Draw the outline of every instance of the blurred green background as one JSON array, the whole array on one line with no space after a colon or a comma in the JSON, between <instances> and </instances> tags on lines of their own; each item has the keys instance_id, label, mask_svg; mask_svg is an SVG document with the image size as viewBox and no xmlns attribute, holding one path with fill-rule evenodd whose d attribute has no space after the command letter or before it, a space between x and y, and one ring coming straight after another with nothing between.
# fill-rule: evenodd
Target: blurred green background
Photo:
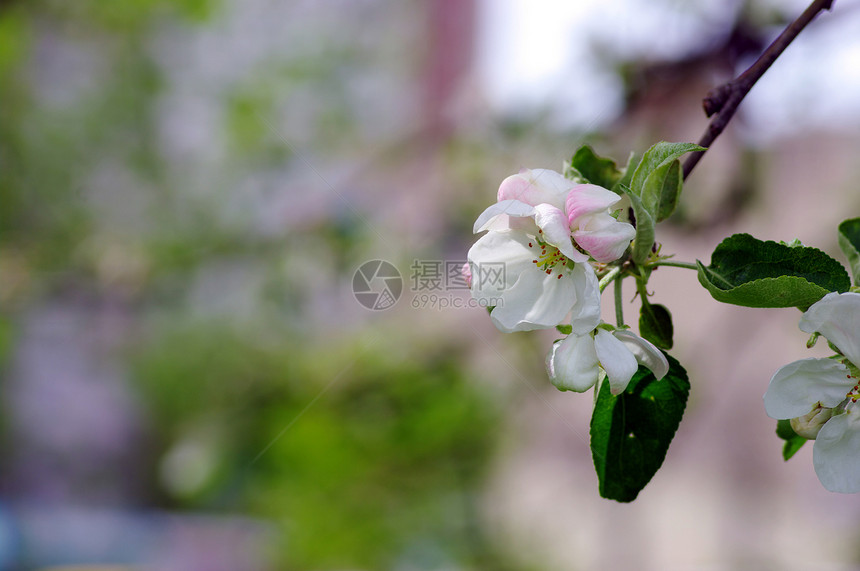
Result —
<instances>
[{"instance_id":1,"label":"blurred green background","mask_svg":"<svg viewBox=\"0 0 860 571\"><path fill-rule=\"evenodd\" d=\"M472 221L494 198L499 181L523 166L555 168L583 141L620 161L658 140L696 140L706 124L698 103L709 88L739 71L804 3L734 2L716 9L705 2L585 2L582 12L550 2L363 1L279 2L226 0L38 1L0 0L0 350L3 438L0 507L0 569L40 569L68 565L113 565L160 569L594 569L635 563L639 568L803 568L827 544L834 570L856 563L857 510L843 505L835 523L796 543L791 525L838 502L820 490L803 453L786 468L759 401L772 369L801 356L794 314L750 318L709 301L690 274L658 291L657 301L689 316L676 318L677 355L694 378L692 404L665 467L634 507L599 501L587 446L590 397L558 393L546 381L542 361L552 336L497 333L480 307L467 307L468 292L422 281L417 262L461 264L472 241ZM841 99L798 88L810 82L859 91L855 10L796 49L798 56L733 125L690 180L692 195L662 239L685 259L706 258L717 241L734 231L753 231L762 238L803 240L837 255L833 223L856 214L857 115L847 115ZM367 260L387 260L399 268L404 289L396 307L373 312L353 297L353 274ZM751 328L773 344L743 353L732 327ZM818 49L829 50L842 71L828 81L816 80ZM580 46L554 28L529 27L560 18L587 31ZM805 192L813 183L839 197L825 206ZM821 166L808 182L796 157ZM544 67L566 53L553 75ZM717 384L747 374L743 383Z\"/></svg>"}]
</instances>

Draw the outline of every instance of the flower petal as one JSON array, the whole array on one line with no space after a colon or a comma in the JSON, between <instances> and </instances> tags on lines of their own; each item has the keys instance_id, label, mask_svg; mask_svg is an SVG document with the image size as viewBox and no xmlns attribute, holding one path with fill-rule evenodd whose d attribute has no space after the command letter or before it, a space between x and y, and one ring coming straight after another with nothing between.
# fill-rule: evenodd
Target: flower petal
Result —
<instances>
[{"instance_id":1,"label":"flower petal","mask_svg":"<svg viewBox=\"0 0 860 571\"><path fill-rule=\"evenodd\" d=\"M537 225L542 231L543 239L549 244L555 247L568 258L578 262L583 262L587 261L588 257L581 253L575 250L571 241L571 234L563 211L549 204L542 203L534 207L535 221Z\"/></svg>"},{"instance_id":2,"label":"flower petal","mask_svg":"<svg viewBox=\"0 0 860 571\"><path fill-rule=\"evenodd\" d=\"M557 279L557 275L548 275L532 267L522 272L517 281L502 297L502 302L491 312L491 319L502 332L526 331L554 327L562 322L570 311L575 293L573 282L569 279Z\"/></svg>"},{"instance_id":3,"label":"flower petal","mask_svg":"<svg viewBox=\"0 0 860 571\"><path fill-rule=\"evenodd\" d=\"M522 272L529 270L534 271L533 252L528 246L528 237L517 231L508 230L501 232L490 231L479 239L470 249L467 255L471 277L470 288L472 297L484 306L496 306L506 293L516 282Z\"/></svg>"},{"instance_id":4,"label":"flower petal","mask_svg":"<svg viewBox=\"0 0 860 571\"><path fill-rule=\"evenodd\" d=\"M495 325L504 332L521 331L553 327L563 321L577 299L577 274L565 269L561 270L561 279L557 271L549 275L540 270L533 264L534 252L529 246L531 238L523 232L509 230L502 232L492 231L481 237L470 249L468 255L472 273L472 297L486 305L496 306L490 316Z\"/></svg>"},{"instance_id":5,"label":"flower petal","mask_svg":"<svg viewBox=\"0 0 860 571\"><path fill-rule=\"evenodd\" d=\"M575 287L575 301L571 310L571 319L572 333L579 335L584 335L591 332L600 322L601 313L599 283L593 268L588 264L576 264L569 276ZM562 280L569 279L565 276Z\"/></svg>"},{"instance_id":6,"label":"flower petal","mask_svg":"<svg viewBox=\"0 0 860 571\"><path fill-rule=\"evenodd\" d=\"M473 232L476 233L486 230L494 230L501 231L509 228L508 217L529 217L534 215L534 207L516 200L505 200L497 203L490 206L480 214L473 227Z\"/></svg>"},{"instance_id":7,"label":"flower petal","mask_svg":"<svg viewBox=\"0 0 860 571\"><path fill-rule=\"evenodd\" d=\"M611 206L618 202L621 198L618 194L599 186L591 184L583 184L574 186L570 191L566 200L565 209L568 216L568 220L571 228L579 228L579 219L583 216L605 211Z\"/></svg>"},{"instance_id":8,"label":"flower petal","mask_svg":"<svg viewBox=\"0 0 860 571\"><path fill-rule=\"evenodd\" d=\"M809 358L790 363L779 369L772 378L763 399L766 412L773 419L790 419L809 413L813 406L820 402L823 406L831 408L843 401L854 383L846 377L848 370L843 364L831 359Z\"/></svg>"},{"instance_id":9,"label":"flower petal","mask_svg":"<svg viewBox=\"0 0 860 571\"><path fill-rule=\"evenodd\" d=\"M669 364L663 352L651 343L643 338L629 331L623 330L616 330L613 334L617 339L621 341L634 356L637 362L643 365L652 371L656 379L662 379L668 372L669 368Z\"/></svg>"},{"instance_id":10,"label":"flower petal","mask_svg":"<svg viewBox=\"0 0 860 571\"><path fill-rule=\"evenodd\" d=\"M526 269L533 269L534 249L529 247L530 238L525 233L514 230L490 231L476 241L468 251L467 258L471 266L473 281L473 291L487 290L490 294L497 294L514 284L518 277L519 273Z\"/></svg>"},{"instance_id":11,"label":"flower petal","mask_svg":"<svg viewBox=\"0 0 860 571\"><path fill-rule=\"evenodd\" d=\"M823 486L830 491L842 493L853 493L860 492L860 413L849 409L846 413L835 416L826 422L817 435L813 451L813 461L816 473Z\"/></svg>"},{"instance_id":12,"label":"flower petal","mask_svg":"<svg viewBox=\"0 0 860 571\"><path fill-rule=\"evenodd\" d=\"M633 226L624 222L619 222L608 214L597 213L580 217L580 224L579 229L574 230L572 234L577 244L585 250L596 260L604 263L613 261L619 258L628 247L636 232Z\"/></svg>"},{"instance_id":13,"label":"flower petal","mask_svg":"<svg viewBox=\"0 0 860 571\"><path fill-rule=\"evenodd\" d=\"M533 206L543 203L552 205L561 210L565 209L565 200L574 183L558 172L547 169L526 169L520 173L508 177L501 183L498 193L498 201L514 199Z\"/></svg>"},{"instance_id":14,"label":"flower petal","mask_svg":"<svg viewBox=\"0 0 860 571\"><path fill-rule=\"evenodd\" d=\"M566 338L555 343L547 357L547 367L548 375L552 383L561 390L569 390L579 392L583 392L594 386L598 379L599 373L597 356L594 341L590 334L580 335L570 335Z\"/></svg>"},{"instance_id":15,"label":"flower petal","mask_svg":"<svg viewBox=\"0 0 860 571\"><path fill-rule=\"evenodd\" d=\"M828 294L809 308L803 315L800 322L800 330L809 333L818 332L828 339L853 365L860 366L860 293L838 293L834 292Z\"/></svg>"},{"instance_id":16,"label":"flower petal","mask_svg":"<svg viewBox=\"0 0 860 571\"><path fill-rule=\"evenodd\" d=\"M635 357L625 344L608 331L600 329L595 336L595 349L601 365L606 372L609 380L611 393L617 395L624 391L632 377L639 368Z\"/></svg>"}]
</instances>

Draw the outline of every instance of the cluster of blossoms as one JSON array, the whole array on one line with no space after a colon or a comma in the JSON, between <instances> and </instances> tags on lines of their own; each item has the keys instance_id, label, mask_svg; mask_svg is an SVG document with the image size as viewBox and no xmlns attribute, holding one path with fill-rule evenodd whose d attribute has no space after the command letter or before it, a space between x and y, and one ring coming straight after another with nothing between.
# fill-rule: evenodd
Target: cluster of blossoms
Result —
<instances>
[{"instance_id":1,"label":"cluster of blossoms","mask_svg":"<svg viewBox=\"0 0 860 571\"><path fill-rule=\"evenodd\" d=\"M813 460L816 473L823 486L830 491L846 493L860 492L860 410L856 405L860 392L860 293L830 293L814 304L803 314L799 326L802 331L813 334L812 343L818 335L824 336L839 354L832 358L812 358L796 361L779 369L771 380L763 400L767 414L775 419L791 419L791 425L797 434L808 439L814 439Z\"/></svg>"},{"instance_id":2,"label":"cluster of blossoms","mask_svg":"<svg viewBox=\"0 0 860 571\"><path fill-rule=\"evenodd\" d=\"M618 260L624 254L636 232L630 224L618 220L611 209L622 199L618 194L594 184L577 184L552 170L536 169L522 171L505 179L498 190L498 201L483 212L475 223L474 232L489 231L469 249L467 274L473 296L477 301L501 300L491 312L491 319L498 329L507 332L554 328L569 319L570 335L554 344L547 358L547 368L550 379L559 389L583 392L596 384L604 370L613 394L623 392L641 362L660 379L667 373L669 366L664 354L649 342L625 329L617 329L600 320L600 288L593 264L604 264ZM487 268L495 268L494 279L487 279Z\"/></svg>"}]
</instances>

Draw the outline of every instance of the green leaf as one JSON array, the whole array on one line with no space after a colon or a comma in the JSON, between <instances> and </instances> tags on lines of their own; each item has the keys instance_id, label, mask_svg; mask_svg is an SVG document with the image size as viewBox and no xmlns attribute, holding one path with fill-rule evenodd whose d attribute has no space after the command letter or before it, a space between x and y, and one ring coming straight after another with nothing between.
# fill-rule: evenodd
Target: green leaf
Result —
<instances>
[{"instance_id":1,"label":"green leaf","mask_svg":"<svg viewBox=\"0 0 860 571\"><path fill-rule=\"evenodd\" d=\"M676 160L685 153L696 151L704 151L704 148L692 143L676 143L660 142L648 149L636 168L630 186L631 192L644 199L643 192L646 179L650 176L652 172Z\"/></svg>"},{"instance_id":2,"label":"green leaf","mask_svg":"<svg viewBox=\"0 0 860 571\"><path fill-rule=\"evenodd\" d=\"M848 260L855 285L860 285L860 218L854 218L842 222L838 228L838 242L840 247Z\"/></svg>"},{"instance_id":3,"label":"green leaf","mask_svg":"<svg viewBox=\"0 0 860 571\"><path fill-rule=\"evenodd\" d=\"M634 212L636 233L632 245L632 255L634 262L641 265L647 260L650 255L655 238L655 223L652 215L649 211L642 203L641 199L636 195L627 193L629 198Z\"/></svg>"},{"instance_id":4,"label":"green leaf","mask_svg":"<svg viewBox=\"0 0 860 571\"><path fill-rule=\"evenodd\" d=\"M630 165L617 186L629 195L634 211L637 232L633 250L633 259L638 264L643 264L647 259L654 241L654 225L669 216L676 207L681 188L682 180L680 173L680 163L674 164L680 156L688 152L705 149L691 143L670 143L662 142L650 147L634 170L629 186L625 184L630 171Z\"/></svg>"},{"instance_id":5,"label":"green leaf","mask_svg":"<svg viewBox=\"0 0 860 571\"><path fill-rule=\"evenodd\" d=\"M630 185L639 162L639 158L635 156L635 154L631 153L628 159L627 165L624 168L622 177L621 177L610 190L619 194L626 192Z\"/></svg>"},{"instance_id":6,"label":"green leaf","mask_svg":"<svg viewBox=\"0 0 860 571\"><path fill-rule=\"evenodd\" d=\"M621 179L622 173L618 168L615 162L610 159L600 157L594 153L593 149L589 145L584 145L578 149L571 159L571 167L577 171L590 183L601 186L608 189L612 189L617 182Z\"/></svg>"},{"instance_id":7,"label":"green leaf","mask_svg":"<svg viewBox=\"0 0 860 571\"><path fill-rule=\"evenodd\" d=\"M793 430L788 419L777 421L776 435L780 438L786 441L783 450L783 458L787 462L808 440L800 436Z\"/></svg>"},{"instance_id":8,"label":"green leaf","mask_svg":"<svg viewBox=\"0 0 860 571\"><path fill-rule=\"evenodd\" d=\"M592 454L599 481L599 492L602 497L623 502L633 501L661 466L671 441L681 421L689 393L690 387L686 371L673 357L667 355L671 370L659 382L649 370L641 366L624 392L616 396L611 394L608 382L602 382L592 417L590 433Z\"/></svg>"},{"instance_id":9,"label":"green leaf","mask_svg":"<svg viewBox=\"0 0 860 571\"><path fill-rule=\"evenodd\" d=\"M643 296L639 322L639 331L641 336L658 347L665 350L671 349L673 345L673 325L671 315L667 308L663 305L650 303Z\"/></svg>"},{"instance_id":10,"label":"green leaf","mask_svg":"<svg viewBox=\"0 0 860 571\"><path fill-rule=\"evenodd\" d=\"M843 265L816 248L797 246L793 247L771 241L761 241L747 234L736 234L724 240L713 252L710 265L706 267L701 261L697 261L699 281L717 301L748 307L797 307L804 311L826 294L833 291L844 292L850 288L850 280Z\"/></svg>"},{"instance_id":11,"label":"green leaf","mask_svg":"<svg viewBox=\"0 0 860 571\"><path fill-rule=\"evenodd\" d=\"M565 335L570 335L572 332L572 325L568 324L559 324L561 325L556 325L556 329L561 333Z\"/></svg>"},{"instance_id":12,"label":"green leaf","mask_svg":"<svg viewBox=\"0 0 860 571\"><path fill-rule=\"evenodd\" d=\"M681 165L680 161L676 159L655 169L645 180L641 195L643 202L658 223L669 217L674 211L677 205L682 188Z\"/></svg>"}]
</instances>

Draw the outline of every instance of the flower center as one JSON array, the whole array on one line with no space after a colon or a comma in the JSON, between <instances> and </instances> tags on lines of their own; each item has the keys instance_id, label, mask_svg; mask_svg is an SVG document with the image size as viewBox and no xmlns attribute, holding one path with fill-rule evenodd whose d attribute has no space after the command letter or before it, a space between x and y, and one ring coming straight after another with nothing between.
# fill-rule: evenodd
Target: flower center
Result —
<instances>
[{"instance_id":1,"label":"flower center","mask_svg":"<svg viewBox=\"0 0 860 571\"><path fill-rule=\"evenodd\" d=\"M855 383L851 390L846 394L846 398L850 399L851 403L856 403L858 398L860 395L860 383L856 383L857 378L850 374L846 375L848 379L855 381Z\"/></svg>"},{"instance_id":2,"label":"flower center","mask_svg":"<svg viewBox=\"0 0 860 571\"><path fill-rule=\"evenodd\" d=\"M537 258L532 260L538 269L550 275L555 268L558 273L557 276L560 280L563 275L562 270L567 266L568 258L561 253L556 247L544 242L539 235L534 242L529 242L528 246L538 253ZM541 229L538 233L542 233Z\"/></svg>"}]
</instances>

